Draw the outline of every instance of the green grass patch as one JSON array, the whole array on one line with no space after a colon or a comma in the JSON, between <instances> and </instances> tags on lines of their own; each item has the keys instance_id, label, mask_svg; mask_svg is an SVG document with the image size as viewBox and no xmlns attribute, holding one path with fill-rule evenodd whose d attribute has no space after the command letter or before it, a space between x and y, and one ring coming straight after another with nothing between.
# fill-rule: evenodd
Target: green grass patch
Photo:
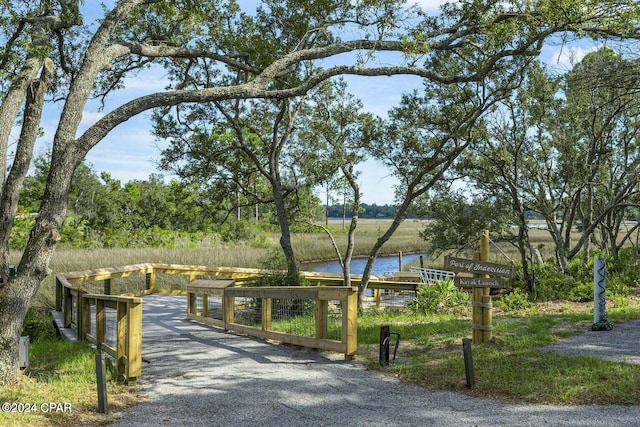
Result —
<instances>
[{"instance_id":1,"label":"green grass patch","mask_svg":"<svg viewBox=\"0 0 640 427\"><path fill-rule=\"evenodd\" d=\"M29 366L18 378L16 383L0 388L0 402L14 404L14 412L0 411L0 426L72 426L90 424L105 424L115 419L111 416L97 413L97 394L95 360L96 350L87 343L63 341L55 336L51 320L43 310L31 309L27 317L24 333L30 334L29 357ZM112 369L107 389L110 412L116 412L135 403L137 398L129 388L117 383Z\"/></svg>"},{"instance_id":2,"label":"green grass patch","mask_svg":"<svg viewBox=\"0 0 640 427\"><path fill-rule=\"evenodd\" d=\"M590 314L577 312L562 315L550 314L522 317L494 317L493 339L489 344L473 345L475 387L467 388L461 339L472 335L469 318L458 318L451 315L412 316L402 313L384 313L368 312L359 317L359 357L367 366L432 389L461 391L475 397L492 398L511 402L566 405L607 404L636 405L640 400L640 366L606 360L590 356L565 356L541 349L560 339L586 330L591 325ZM379 327L386 324L402 336L396 362L380 368L378 357ZM625 307L620 318L640 317L638 307Z\"/></svg>"}]
</instances>

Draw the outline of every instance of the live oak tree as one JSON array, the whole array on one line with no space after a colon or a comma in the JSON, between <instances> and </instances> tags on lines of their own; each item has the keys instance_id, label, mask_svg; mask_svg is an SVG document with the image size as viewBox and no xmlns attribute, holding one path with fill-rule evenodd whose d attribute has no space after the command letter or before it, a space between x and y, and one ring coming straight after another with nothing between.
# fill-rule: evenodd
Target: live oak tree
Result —
<instances>
[{"instance_id":1,"label":"live oak tree","mask_svg":"<svg viewBox=\"0 0 640 427\"><path fill-rule=\"evenodd\" d=\"M490 200L500 207L494 208L493 219L503 217L502 224L492 234L498 238L512 242L518 250L526 288L533 294L535 290L535 273L533 266L537 253L529 238L528 214L532 211L540 213L538 201L549 207L548 188L544 185L552 175L548 168L555 163L548 157L554 152L549 135L549 126L561 103L557 98L559 87L559 79L552 79L540 64L533 63L523 76L523 82L511 95L501 100L485 119L486 131L478 135L477 141L464 155L457 167L460 176L465 178L477 198ZM517 231L512 234L506 225L513 225ZM556 191L552 188L550 192L555 196ZM475 228L476 237L479 229ZM505 215L499 214L506 210Z\"/></svg>"},{"instance_id":2,"label":"live oak tree","mask_svg":"<svg viewBox=\"0 0 640 427\"><path fill-rule=\"evenodd\" d=\"M0 1L2 49L0 55L0 77L3 89L0 107L0 166L8 165L7 148L15 125L19 128L16 145L0 195L0 385L13 381L18 373L18 343L24 317L43 279L49 274L49 262L60 237L59 231L64 221L72 176L91 148L100 142L109 132L132 117L150 109L187 103L220 102L231 99L283 99L302 96L322 81L338 75L383 76L394 74L412 74L440 84L479 82L499 69L508 68L516 56L537 55L546 37L564 31L607 36L635 36L638 5L627 1L568 1L542 0L512 4L501 1L474 0L448 5L440 16L427 16L417 9L405 10L402 2L389 0L268 2L255 14L243 14L234 1L201 1L121 0L116 2L94 26L81 26L80 2L51 0L39 2ZM47 91L61 108L53 143L50 170L36 221L17 265L17 275L10 277L8 241L15 218L20 189L29 166ZM188 79L179 79L175 87L129 100L111 110L83 132L78 131L85 107L92 96L106 98L113 92L123 87L125 77L156 67L182 64L186 76L194 63L208 63L197 71L214 74L227 69L247 75L242 82L221 81L205 87L187 85ZM371 66L366 58L387 52L405 52L408 56L387 66ZM343 62L306 68L306 64L340 56ZM277 44L274 53L272 42L282 37L298 37L297 43ZM294 72L298 80L281 86L279 82ZM340 54L361 53L347 60ZM460 59L455 67L449 66L453 57Z\"/></svg>"},{"instance_id":3,"label":"live oak tree","mask_svg":"<svg viewBox=\"0 0 640 427\"><path fill-rule=\"evenodd\" d=\"M584 264L588 260L592 241L602 250L608 250L614 257L630 235L627 231L618 241L622 225L626 220L630 209L638 206L640 175L639 130L638 120L640 116L640 81L637 61L624 59L608 48L601 48L585 56L565 77L565 89L566 101L559 115L565 126L557 126L551 131L558 140L559 166L561 175L565 178L571 197L564 214L580 228L577 243L573 244L567 238L563 242L563 252L569 261L582 250ZM630 231L638 228L637 223Z\"/></svg>"},{"instance_id":4,"label":"live oak tree","mask_svg":"<svg viewBox=\"0 0 640 427\"><path fill-rule=\"evenodd\" d=\"M362 194L360 188L358 166L366 159L368 142L380 125L380 120L369 113L364 112L362 102L347 92L347 85L343 80L323 82L313 96L310 106L314 113L309 115L312 119L307 124L301 135L302 140L315 141L316 150L308 153L308 164L311 169L309 172L320 170L322 176L330 182L343 183L342 190L349 198L351 220L347 232L347 239L344 251L341 251L329 228L322 227L331 240L343 273L344 286L351 286L351 276L350 265L353 255Z\"/></svg>"}]
</instances>

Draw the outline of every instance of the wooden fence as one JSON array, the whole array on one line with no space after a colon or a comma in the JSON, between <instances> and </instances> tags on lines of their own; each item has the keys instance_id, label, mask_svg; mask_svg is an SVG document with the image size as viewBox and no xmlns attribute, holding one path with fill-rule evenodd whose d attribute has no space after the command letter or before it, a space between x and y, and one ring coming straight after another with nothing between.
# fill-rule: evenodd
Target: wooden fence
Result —
<instances>
[{"instance_id":1,"label":"wooden fence","mask_svg":"<svg viewBox=\"0 0 640 427\"><path fill-rule=\"evenodd\" d=\"M350 360L357 352L357 287L233 287L232 283L215 280L210 282L197 280L189 289L188 318L197 321L238 333L306 347L337 352L345 354L345 359ZM274 312L279 312L283 316L276 320L296 318L313 322L311 330L313 336L305 336L301 330L279 331L272 327ZM338 339L330 337L329 332L330 323L329 318L330 311L340 319ZM218 297L221 302L217 317L211 316L212 312L209 308L209 297ZM275 304L285 307L276 310ZM294 305L286 301L295 301ZM247 317L252 318L248 323Z\"/></svg>"},{"instance_id":2,"label":"wooden fence","mask_svg":"<svg viewBox=\"0 0 640 427\"><path fill-rule=\"evenodd\" d=\"M357 287L344 287L341 275L334 275L323 273L301 272L302 276L316 286L302 287L271 287L263 288L241 287L248 278L273 274L270 270L149 263L66 273L56 275L56 310L62 313L62 327L74 329L77 339L93 342L97 347L115 358L118 376L132 384L141 373L142 335L142 300L140 296L156 293L189 294L188 288L197 280L225 280L233 282L233 286L221 286L221 293L229 309L224 311L219 321L202 312L198 312L193 303L195 295L208 295L207 292L195 292L192 286L186 316L208 323L235 332L315 348L341 352L349 359L355 354L357 345ZM314 317L315 335L311 337L271 330L271 316L267 309L274 299L285 299L306 299L315 301ZM369 284L376 306L381 304L383 290L395 292L406 290L415 291L418 284L412 276L391 280L373 276ZM259 328L238 323L236 319L237 311L245 304L234 301L238 298L260 300L262 307ZM330 306L340 308L341 322L339 339L328 338L327 315ZM142 285L122 291L117 283L142 277ZM157 285L162 276L185 276L186 284L174 286L175 279L164 279L163 288ZM361 276L352 275L352 284L360 284Z\"/></svg>"}]
</instances>

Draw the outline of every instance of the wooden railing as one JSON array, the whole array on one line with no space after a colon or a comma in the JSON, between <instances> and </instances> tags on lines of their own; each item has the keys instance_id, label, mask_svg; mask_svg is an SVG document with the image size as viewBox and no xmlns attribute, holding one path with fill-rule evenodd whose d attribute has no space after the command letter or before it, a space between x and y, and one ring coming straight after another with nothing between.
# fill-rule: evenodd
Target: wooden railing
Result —
<instances>
[{"instance_id":1,"label":"wooden railing","mask_svg":"<svg viewBox=\"0 0 640 427\"><path fill-rule=\"evenodd\" d=\"M142 299L138 297L125 297L94 294L83 294L82 311L83 328L85 339L95 344L97 348L113 357L116 362L116 371L127 384L135 383L137 378L141 375L142 345Z\"/></svg>"},{"instance_id":2,"label":"wooden railing","mask_svg":"<svg viewBox=\"0 0 640 427\"><path fill-rule=\"evenodd\" d=\"M132 384L141 371L142 301L139 296L155 293L188 294L188 286L200 277L233 280L234 286L223 289L225 300L230 301L240 297L260 300L263 308L268 307L272 300L282 298L287 294L289 298L307 298L317 301L315 335L311 337L297 336L272 330L270 314L261 310L260 329L238 323L234 311L239 305L234 302L227 303L235 309L227 310L219 323L214 319L192 310L190 303L187 315L210 319L209 323L229 330L294 344L341 352L349 359L356 352L357 306L357 288L343 286L342 276L323 273L301 272L302 276L314 285L309 287L261 288L242 287L242 283L248 278L272 274L270 270L149 263L66 273L56 275L56 310L61 312L62 328L72 328L78 340L88 340L116 359L119 376ZM375 304L379 306L382 298L381 290L400 291L404 290L415 291L417 284L412 277L392 280L372 276L368 286L373 291ZM334 307L341 307L341 336L337 339L327 337L326 313L330 304ZM160 275L184 276L184 283L178 285L173 278L159 286ZM122 290L119 284L143 276L143 280L131 289ZM352 285L360 284L361 276L352 275Z\"/></svg>"},{"instance_id":3,"label":"wooden railing","mask_svg":"<svg viewBox=\"0 0 640 427\"><path fill-rule=\"evenodd\" d=\"M284 287L234 287L230 283L226 285L220 281L212 281L208 287L206 280L189 288L188 318L197 321L238 333L306 347L343 353L348 361L352 359L357 349L357 287L302 287L298 286ZM273 327L275 322L283 319L273 319L274 308L274 299L280 306L285 301L295 301L295 305L307 307L303 310L290 310L286 308L278 310L288 320L296 318L312 322L311 330L314 336L305 336L300 330L280 331ZM334 317L340 318L338 329L338 338L331 337L329 331L330 325L329 316L331 306ZM210 297L217 297L221 301L218 318L210 317L211 311L208 307ZM242 318L252 317L248 323Z\"/></svg>"}]
</instances>

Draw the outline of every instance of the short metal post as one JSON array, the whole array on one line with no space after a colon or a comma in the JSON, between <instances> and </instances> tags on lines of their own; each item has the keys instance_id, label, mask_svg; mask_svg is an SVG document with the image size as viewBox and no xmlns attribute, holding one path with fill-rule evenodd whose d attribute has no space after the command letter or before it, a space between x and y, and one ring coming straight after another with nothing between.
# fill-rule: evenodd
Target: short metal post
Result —
<instances>
[{"instance_id":1,"label":"short metal post","mask_svg":"<svg viewBox=\"0 0 640 427\"><path fill-rule=\"evenodd\" d=\"M103 358L101 353L95 354L96 370L97 384L98 406L98 413L108 414L108 410L107 391L106 386L107 380L105 362Z\"/></svg>"},{"instance_id":2,"label":"short metal post","mask_svg":"<svg viewBox=\"0 0 640 427\"><path fill-rule=\"evenodd\" d=\"M380 327L380 338L379 357L379 361L381 366L388 366L389 362L389 347L390 333L390 329L388 325L385 325Z\"/></svg>"},{"instance_id":3,"label":"short metal post","mask_svg":"<svg viewBox=\"0 0 640 427\"><path fill-rule=\"evenodd\" d=\"M473 364L472 357L472 340L468 338L463 338L463 350L464 360L466 379L466 383L467 387L472 388L475 384Z\"/></svg>"}]
</instances>

